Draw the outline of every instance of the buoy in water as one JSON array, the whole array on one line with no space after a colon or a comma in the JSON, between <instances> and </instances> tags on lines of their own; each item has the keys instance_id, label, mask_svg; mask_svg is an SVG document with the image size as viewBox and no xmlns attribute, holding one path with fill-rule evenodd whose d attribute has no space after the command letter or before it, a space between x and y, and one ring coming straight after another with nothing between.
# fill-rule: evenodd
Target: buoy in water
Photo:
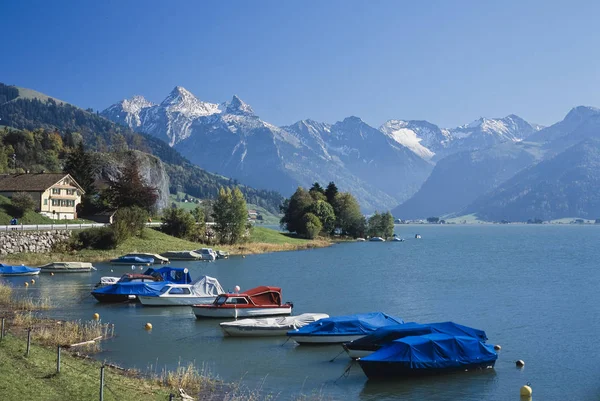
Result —
<instances>
[{"instance_id":1,"label":"buoy in water","mask_svg":"<svg viewBox=\"0 0 600 401\"><path fill-rule=\"evenodd\" d=\"M243 255L242 254L242 258L245 258L247 256Z\"/></svg>"},{"instance_id":2,"label":"buoy in water","mask_svg":"<svg viewBox=\"0 0 600 401\"><path fill-rule=\"evenodd\" d=\"M518 360L516 361L516 365L519 369L520 368L524 367L525 363L523 360Z\"/></svg>"},{"instance_id":3,"label":"buoy in water","mask_svg":"<svg viewBox=\"0 0 600 401\"><path fill-rule=\"evenodd\" d=\"M25 287L28 287L29 285L28 281L27 283L26 281L24 284Z\"/></svg>"},{"instance_id":4,"label":"buoy in water","mask_svg":"<svg viewBox=\"0 0 600 401\"><path fill-rule=\"evenodd\" d=\"M31 283L34 284L35 284L35 279L31 279Z\"/></svg>"},{"instance_id":5,"label":"buoy in water","mask_svg":"<svg viewBox=\"0 0 600 401\"><path fill-rule=\"evenodd\" d=\"M49 274L52 276L54 276L54 273L52 272Z\"/></svg>"},{"instance_id":6,"label":"buoy in water","mask_svg":"<svg viewBox=\"0 0 600 401\"><path fill-rule=\"evenodd\" d=\"M525 385L521 387L520 391L520 395L523 397L531 397L532 395L532 389L529 385Z\"/></svg>"},{"instance_id":7,"label":"buoy in water","mask_svg":"<svg viewBox=\"0 0 600 401\"><path fill-rule=\"evenodd\" d=\"M93 318L94 320L98 320L100 319L100 315L98 313L94 313Z\"/></svg>"},{"instance_id":8,"label":"buoy in water","mask_svg":"<svg viewBox=\"0 0 600 401\"><path fill-rule=\"evenodd\" d=\"M494 345L494 350L498 351L501 350L501 346L499 345Z\"/></svg>"},{"instance_id":9,"label":"buoy in water","mask_svg":"<svg viewBox=\"0 0 600 401\"><path fill-rule=\"evenodd\" d=\"M145 326L145 330L152 330L152 324L150 323L146 323Z\"/></svg>"}]
</instances>

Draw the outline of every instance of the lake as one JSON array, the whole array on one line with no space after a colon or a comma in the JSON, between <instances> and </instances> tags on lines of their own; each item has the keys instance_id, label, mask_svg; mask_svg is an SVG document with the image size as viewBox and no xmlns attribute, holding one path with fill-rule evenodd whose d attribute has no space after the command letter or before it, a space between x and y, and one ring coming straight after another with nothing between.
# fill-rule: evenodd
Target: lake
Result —
<instances>
[{"instance_id":1,"label":"lake","mask_svg":"<svg viewBox=\"0 0 600 401\"><path fill-rule=\"evenodd\" d=\"M368 382L357 363L343 376L350 361L345 354L330 362L342 350L340 346L298 346L284 338L246 339L223 337L216 320L196 320L188 307L162 308L144 307L138 304L98 304L88 293L101 276L131 272L131 268L97 264L98 271L90 274L41 275L34 286L22 288L23 278L10 279L20 292L49 297L56 306L48 315L56 318L89 320L96 311L103 321L116 324L116 338L103 343L103 351L97 357L142 370L169 368L192 361L206 371L226 381L243 383L253 390L258 388L281 399L320 391L326 399L364 400L519 400L519 388L530 381L536 400L600 400L600 354L596 339L600 331L600 226L515 225L463 226L399 225L395 230L407 242L361 243L341 243L329 248L238 257L212 262L175 262L173 266L188 267L193 278L206 274L218 278L224 288L231 290L238 284L243 290L260 285L282 286L284 301L294 301L294 314L320 312L336 315L380 311L416 322L453 321L485 330L492 344L500 344L502 348L494 370L388 382ZM522 358L526 364L523 369L516 369L514 362ZM153 330L148 332L143 329L146 322L152 322ZM422 239L414 239L415 233L421 233Z\"/></svg>"}]
</instances>

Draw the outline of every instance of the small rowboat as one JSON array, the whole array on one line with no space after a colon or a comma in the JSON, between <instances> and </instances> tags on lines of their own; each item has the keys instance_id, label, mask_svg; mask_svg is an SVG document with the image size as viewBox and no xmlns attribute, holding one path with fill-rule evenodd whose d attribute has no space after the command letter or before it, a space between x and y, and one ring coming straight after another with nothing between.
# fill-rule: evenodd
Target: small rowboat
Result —
<instances>
[{"instance_id":1,"label":"small rowboat","mask_svg":"<svg viewBox=\"0 0 600 401\"><path fill-rule=\"evenodd\" d=\"M307 313L296 316L274 317L270 318L254 319L244 319L236 321L220 323L220 326L226 336L243 337L274 336L285 336L288 331L299 328L323 318L328 318L330 315L319 313Z\"/></svg>"}]
</instances>

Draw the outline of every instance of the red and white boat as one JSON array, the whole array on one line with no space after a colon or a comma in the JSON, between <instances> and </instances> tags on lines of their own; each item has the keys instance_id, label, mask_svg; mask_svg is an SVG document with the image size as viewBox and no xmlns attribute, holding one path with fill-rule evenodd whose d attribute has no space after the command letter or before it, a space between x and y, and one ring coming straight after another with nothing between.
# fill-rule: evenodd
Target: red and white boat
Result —
<instances>
[{"instance_id":1,"label":"red and white boat","mask_svg":"<svg viewBox=\"0 0 600 401\"><path fill-rule=\"evenodd\" d=\"M264 316L287 315L291 314L293 306L291 302L282 303L281 292L281 288L277 287L260 286L241 293L234 293L220 294L212 304L196 305L192 307L194 313L197 318L226 318L251 317Z\"/></svg>"}]
</instances>

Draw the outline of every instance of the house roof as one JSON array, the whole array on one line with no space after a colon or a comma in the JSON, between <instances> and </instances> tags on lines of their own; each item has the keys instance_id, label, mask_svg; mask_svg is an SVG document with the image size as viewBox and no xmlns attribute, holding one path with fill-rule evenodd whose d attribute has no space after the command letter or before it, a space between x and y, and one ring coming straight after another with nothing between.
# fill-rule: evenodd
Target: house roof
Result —
<instances>
[{"instance_id":1,"label":"house roof","mask_svg":"<svg viewBox=\"0 0 600 401\"><path fill-rule=\"evenodd\" d=\"M30 192L43 192L66 177L70 177L75 184L75 186L83 192L83 190L69 174L61 173L31 173L29 174L4 174L0 175L0 191L6 191L15 192L19 191Z\"/></svg>"}]
</instances>

